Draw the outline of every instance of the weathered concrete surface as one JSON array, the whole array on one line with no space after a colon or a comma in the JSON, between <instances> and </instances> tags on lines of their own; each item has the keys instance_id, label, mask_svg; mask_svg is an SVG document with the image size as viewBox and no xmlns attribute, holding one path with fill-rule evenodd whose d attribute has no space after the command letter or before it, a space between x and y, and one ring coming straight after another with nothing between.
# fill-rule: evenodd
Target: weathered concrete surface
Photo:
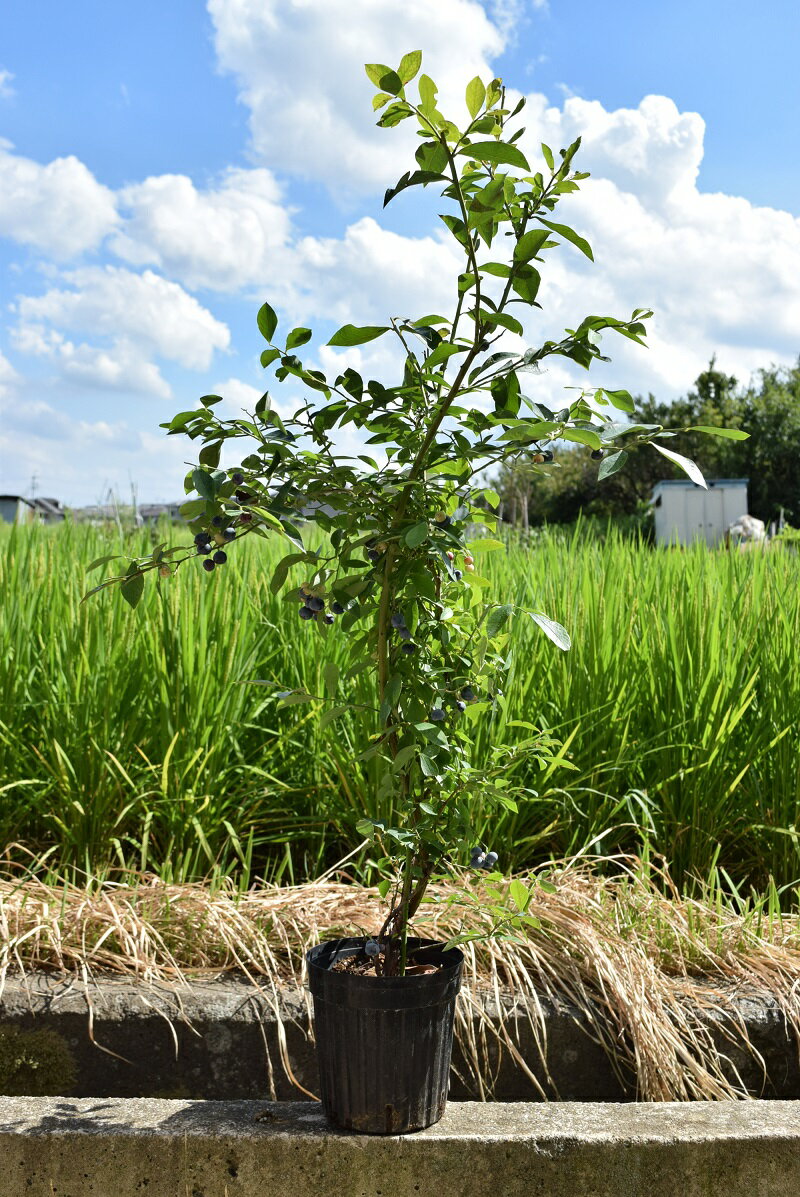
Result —
<instances>
[{"instance_id":1,"label":"weathered concrete surface","mask_svg":"<svg viewBox=\"0 0 800 1197\"><path fill-rule=\"evenodd\" d=\"M85 985L75 978L32 973L24 977L8 976L0 998L0 1021L27 1030L49 1028L63 1036L74 1058L78 1076L72 1096L234 1099L258 1098L297 1099L302 1094L287 1077L281 1063L281 1036L295 1078L312 1094L318 1092L315 1050L309 1035L309 1008L303 995L255 990L249 981L230 978L193 982L191 988L104 978ZM584 1014L567 1003L541 999L546 1036L545 1054L552 1081L548 1082L538 1048L523 1011L508 996L502 1011L523 1055L549 1099L577 1101L628 1101L636 1097L634 1078L628 1072L620 1076L603 1048L593 1040ZM800 1098L800 1062L798 1046L779 1007L769 998L754 995L737 1001L742 1027L718 1014L711 999L703 1017L753 1097ZM496 1072L494 1095L499 1100L535 1100L542 1095L508 1054L497 1069L496 1050L488 1036L489 1067ZM456 1100L478 1096L466 1062L457 1047L450 1096ZM743 1048L743 1028L765 1063ZM499 1012L488 997L484 1008L496 1024ZM92 1039L89 1032L89 1009L92 1013Z\"/></svg>"},{"instance_id":2,"label":"weathered concrete surface","mask_svg":"<svg viewBox=\"0 0 800 1197\"><path fill-rule=\"evenodd\" d=\"M450 1104L440 1125L407 1138L344 1135L329 1128L317 1107L304 1103L276 1104L130 1100L85 1100L0 1098L0 1170L3 1197L270 1197L479 1197L495 1192L512 1197L795 1197L800 1191L800 1108L792 1102L673 1104Z\"/></svg>"}]
</instances>

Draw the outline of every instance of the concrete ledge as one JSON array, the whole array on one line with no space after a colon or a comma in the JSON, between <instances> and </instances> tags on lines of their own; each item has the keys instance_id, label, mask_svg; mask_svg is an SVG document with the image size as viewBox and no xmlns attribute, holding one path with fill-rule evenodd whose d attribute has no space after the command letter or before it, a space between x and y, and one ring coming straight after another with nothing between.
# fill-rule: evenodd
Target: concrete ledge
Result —
<instances>
[{"instance_id":1,"label":"concrete ledge","mask_svg":"<svg viewBox=\"0 0 800 1197\"><path fill-rule=\"evenodd\" d=\"M61 1037L72 1056L77 1080L67 1091L73 1096L296 1100L301 1094L288 1077L281 1062L284 1055L299 1083L313 1095L318 1083L314 1046L309 1035L309 1010L303 994L258 992L249 982L229 977L193 983L191 988L100 978L86 986L73 976L34 975L7 977L0 999L0 1022L23 1031L51 1030ZM628 1101L637 1097L632 1070L619 1070L592 1036L585 1015L571 1004L542 999L544 1051L552 1083L548 1082L538 1046L522 1007L506 995L501 1011L522 1055L550 1100ZM767 996L755 994L737 999L733 1016L724 1014L710 995L707 1008L698 1013L727 1059L729 1076L739 1075L752 1097L800 1098L800 1061L796 1039L779 1007ZM493 1037L481 1035L474 1019L476 1049L487 1051L486 1068L494 1080L494 1097L508 1101L541 1099L541 1093L507 1052L499 1065ZM475 1056L467 1060L456 1047L450 1094L456 1101L479 1096L474 1077ZM501 1012L489 996L483 1008L496 1025ZM0 1093L21 1091L6 1088L0 1075ZM757 1056L746 1048L745 1035L749 1037ZM41 1086L39 1093L60 1091Z\"/></svg>"},{"instance_id":2,"label":"concrete ledge","mask_svg":"<svg viewBox=\"0 0 800 1197\"><path fill-rule=\"evenodd\" d=\"M787 1101L701 1104L615 1105L566 1103L484 1105L451 1103L441 1124L413 1136L380 1138L341 1134L328 1127L319 1109L306 1103L209 1102L0 1098L0 1165L3 1197L250 1197L444 1197L480 1197L499 1191L506 1197L793 1197L800 1191L800 1107Z\"/></svg>"}]
</instances>

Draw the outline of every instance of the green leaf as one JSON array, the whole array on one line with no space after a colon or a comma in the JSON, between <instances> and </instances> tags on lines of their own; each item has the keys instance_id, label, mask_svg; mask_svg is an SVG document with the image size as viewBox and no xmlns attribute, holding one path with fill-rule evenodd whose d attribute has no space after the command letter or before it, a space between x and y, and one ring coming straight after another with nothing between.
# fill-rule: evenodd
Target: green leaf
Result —
<instances>
[{"instance_id":1,"label":"green leaf","mask_svg":"<svg viewBox=\"0 0 800 1197\"><path fill-rule=\"evenodd\" d=\"M501 541L490 537L482 537L468 542L467 547L471 555L475 556L481 553L506 549L506 545Z\"/></svg>"},{"instance_id":2,"label":"green leaf","mask_svg":"<svg viewBox=\"0 0 800 1197\"><path fill-rule=\"evenodd\" d=\"M214 500L216 496L216 488L213 480L210 474L204 469L194 469L191 474L193 487L204 500Z\"/></svg>"},{"instance_id":3,"label":"green leaf","mask_svg":"<svg viewBox=\"0 0 800 1197\"><path fill-rule=\"evenodd\" d=\"M365 64L365 70L372 83L380 89L396 96L402 91L403 82L398 74L389 67L383 64Z\"/></svg>"},{"instance_id":4,"label":"green leaf","mask_svg":"<svg viewBox=\"0 0 800 1197\"><path fill-rule=\"evenodd\" d=\"M376 825L371 819L364 818L357 821L356 826L356 830L360 836L371 838L374 836L376 829Z\"/></svg>"},{"instance_id":5,"label":"green leaf","mask_svg":"<svg viewBox=\"0 0 800 1197\"><path fill-rule=\"evenodd\" d=\"M677 466L697 485L707 490L708 488L702 473L696 464L689 459L680 454L673 451L654 441L651 441L653 448Z\"/></svg>"},{"instance_id":6,"label":"green leaf","mask_svg":"<svg viewBox=\"0 0 800 1197\"><path fill-rule=\"evenodd\" d=\"M404 55L397 70L397 74L404 85L411 82L420 70L422 59L422 51L412 51Z\"/></svg>"},{"instance_id":7,"label":"green leaf","mask_svg":"<svg viewBox=\"0 0 800 1197\"><path fill-rule=\"evenodd\" d=\"M339 667L335 661L327 661L323 668L323 679L328 693L331 697L335 696L338 687L339 677Z\"/></svg>"},{"instance_id":8,"label":"green leaf","mask_svg":"<svg viewBox=\"0 0 800 1197\"><path fill-rule=\"evenodd\" d=\"M347 324L339 329L328 342L328 346L353 346L366 343L379 337L389 330L389 326L371 326L357 327L351 324Z\"/></svg>"},{"instance_id":9,"label":"green leaf","mask_svg":"<svg viewBox=\"0 0 800 1197\"><path fill-rule=\"evenodd\" d=\"M635 409L635 405L633 400L629 393L625 390L610 391L603 388L603 393L609 400L615 408L622 410L628 413L633 413Z\"/></svg>"},{"instance_id":10,"label":"green leaf","mask_svg":"<svg viewBox=\"0 0 800 1197\"><path fill-rule=\"evenodd\" d=\"M625 464L629 455L625 450L620 450L603 459L598 470L598 479L601 480L612 475L621 469Z\"/></svg>"},{"instance_id":11,"label":"green leaf","mask_svg":"<svg viewBox=\"0 0 800 1197\"><path fill-rule=\"evenodd\" d=\"M534 258L548 239L550 235L548 231L537 229L524 233L514 247L514 257L515 261L527 262Z\"/></svg>"},{"instance_id":12,"label":"green leaf","mask_svg":"<svg viewBox=\"0 0 800 1197\"><path fill-rule=\"evenodd\" d=\"M505 164L517 167L529 172L530 168L524 156L517 147L500 141L483 141L469 144L462 147L457 152L470 158L493 165L500 165Z\"/></svg>"},{"instance_id":13,"label":"green leaf","mask_svg":"<svg viewBox=\"0 0 800 1197\"><path fill-rule=\"evenodd\" d=\"M541 143L541 147L542 153L547 165L551 172L554 170L554 158L551 148L544 143Z\"/></svg>"},{"instance_id":14,"label":"green leaf","mask_svg":"<svg viewBox=\"0 0 800 1197\"><path fill-rule=\"evenodd\" d=\"M274 311L268 303L264 303L258 312L257 319L258 327L266 341L271 341L277 325L277 317Z\"/></svg>"},{"instance_id":15,"label":"green leaf","mask_svg":"<svg viewBox=\"0 0 800 1197\"><path fill-rule=\"evenodd\" d=\"M422 110L427 114L436 108L436 98L438 90L437 86L431 78L425 74L422 74L419 79L418 84Z\"/></svg>"},{"instance_id":16,"label":"green leaf","mask_svg":"<svg viewBox=\"0 0 800 1197\"><path fill-rule=\"evenodd\" d=\"M741 440L748 439L750 434L744 431L739 429L711 426L691 426L685 431L698 431L702 433L733 440Z\"/></svg>"},{"instance_id":17,"label":"green leaf","mask_svg":"<svg viewBox=\"0 0 800 1197\"><path fill-rule=\"evenodd\" d=\"M266 368L279 357L282 355L279 349L265 349L260 356L260 360L262 367Z\"/></svg>"},{"instance_id":18,"label":"green leaf","mask_svg":"<svg viewBox=\"0 0 800 1197\"><path fill-rule=\"evenodd\" d=\"M88 573L99 567L112 561L120 559L120 555L107 555L96 559L87 566L85 572Z\"/></svg>"},{"instance_id":19,"label":"green leaf","mask_svg":"<svg viewBox=\"0 0 800 1197\"><path fill-rule=\"evenodd\" d=\"M286 346L287 352L308 342L311 338L312 334L310 329L303 327L299 327L292 330L287 337Z\"/></svg>"},{"instance_id":20,"label":"green leaf","mask_svg":"<svg viewBox=\"0 0 800 1197\"><path fill-rule=\"evenodd\" d=\"M487 635L490 639L494 637L505 624L513 613L514 608L513 605L505 604L491 611L488 617L486 629Z\"/></svg>"},{"instance_id":21,"label":"green leaf","mask_svg":"<svg viewBox=\"0 0 800 1197\"><path fill-rule=\"evenodd\" d=\"M424 776L429 777L435 777L437 771L434 762L426 755L421 753L419 757L419 762L420 768Z\"/></svg>"},{"instance_id":22,"label":"green leaf","mask_svg":"<svg viewBox=\"0 0 800 1197\"><path fill-rule=\"evenodd\" d=\"M552 641L558 647L563 651L569 650L571 646L571 640L565 628L561 625L538 613L530 612L528 613L533 620L544 632Z\"/></svg>"},{"instance_id":23,"label":"green leaf","mask_svg":"<svg viewBox=\"0 0 800 1197\"><path fill-rule=\"evenodd\" d=\"M190 521L205 513L206 509L206 500L202 499L194 499L182 504L179 509L181 515L185 520Z\"/></svg>"},{"instance_id":24,"label":"green leaf","mask_svg":"<svg viewBox=\"0 0 800 1197\"><path fill-rule=\"evenodd\" d=\"M509 893L515 904L522 913L524 911L530 899L530 892L527 886L519 879L513 878L509 884Z\"/></svg>"},{"instance_id":25,"label":"green leaf","mask_svg":"<svg viewBox=\"0 0 800 1197\"><path fill-rule=\"evenodd\" d=\"M568 226L559 224L537 217L542 224L549 229L563 237L574 245L591 260L594 261L592 250L588 242Z\"/></svg>"},{"instance_id":26,"label":"green leaf","mask_svg":"<svg viewBox=\"0 0 800 1197\"><path fill-rule=\"evenodd\" d=\"M418 750L416 745L409 745L399 749L394 759L392 766L393 772L397 773L404 769L416 756Z\"/></svg>"},{"instance_id":27,"label":"green leaf","mask_svg":"<svg viewBox=\"0 0 800 1197\"><path fill-rule=\"evenodd\" d=\"M284 693L279 696L282 706L294 705L314 701L315 696L311 695L304 691L293 691Z\"/></svg>"},{"instance_id":28,"label":"green leaf","mask_svg":"<svg viewBox=\"0 0 800 1197\"><path fill-rule=\"evenodd\" d=\"M407 530L403 538L408 547L414 549L418 547L428 539L429 528L427 521L420 521Z\"/></svg>"},{"instance_id":29,"label":"green leaf","mask_svg":"<svg viewBox=\"0 0 800 1197\"><path fill-rule=\"evenodd\" d=\"M565 429L565 430L559 434L559 439L562 439L587 446L594 450L601 449L601 441L597 433L587 429L570 429Z\"/></svg>"},{"instance_id":30,"label":"green leaf","mask_svg":"<svg viewBox=\"0 0 800 1197\"><path fill-rule=\"evenodd\" d=\"M382 899L385 899L392 887L392 880L388 878L385 878L378 883L377 887L379 894Z\"/></svg>"},{"instance_id":31,"label":"green leaf","mask_svg":"<svg viewBox=\"0 0 800 1197\"><path fill-rule=\"evenodd\" d=\"M144 575L139 570L135 563L132 563L128 571L125 581L122 582L120 589L123 599L130 605L132 609L136 608L142 596L144 588Z\"/></svg>"},{"instance_id":32,"label":"green leaf","mask_svg":"<svg viewBox=\"0 0 800 1197\"><path fill-rule=\"evenodd\" d=\"M468 84L466 90L466 102L470 117L474 119L478 114L483 106L486 95L486 91L485 86L480 77L476 76Z\"/></svg>"},{"instance_id":33,"label":"green leaf","mask_svg":"<svg viewBox=\"0 0 800 1197\"><path fill-rule=\"evenodd\" d=\"M337 706L326 711L320 716L319 723L319 727L323 728L327 726L336 719L349 712L349 706Z\"/></svg>"}]
</instances>

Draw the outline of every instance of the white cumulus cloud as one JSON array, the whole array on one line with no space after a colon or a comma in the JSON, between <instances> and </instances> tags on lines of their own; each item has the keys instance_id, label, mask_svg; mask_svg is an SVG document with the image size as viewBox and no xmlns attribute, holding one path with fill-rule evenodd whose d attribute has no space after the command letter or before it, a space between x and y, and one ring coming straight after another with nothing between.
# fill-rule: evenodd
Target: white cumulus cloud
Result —
<instances>
[{"instance_id":1,"label":"white cumulus cloud","mask_svg":"<svg viewBox=\"0 0 800 1197\"><path fill-rule=\"evenodd\" d=\"M74 156L58 158L45 165L13 153L11 143L0 138L0 236L7 236L18 242L31 245L60 261L95 248L116 225L118 219L113 191L98 182L88 168Z\"/></svg>"},{"instance_id":2,"label":"white cumulus cloud","mask_svg":"<svg viewBox=\"0 0 800 1197\"><path fill-rule=\"evenodd\" d=\"M215 187L199 190L188 176L163 174L125 188L118 197L127 220L110 245L116 255L135 265L153 265L192 289L207 288L227 292L263 282L280 271L280 252L290 236L290 217L275 177L266 169L245 170L230 168Z\"/></svg>"},{"instance_id":3,"label":"white cumulus cloud","mask_svg":"<svg viewBox=\"0 0 800 1197\"><path fill-rule=\"evenodd\" d=\"M154 356L197 370L205 370L210 365L214 351L227 349L230 339L229 329L179 285L148 270L139 275L123 267L86 267L64 273L62 279L67 287L53 287L40 296L23 296L14 304L19 318L15 334L17 347L26 352L59 353L64 332L80 332L107 339L111 347L129 360L134 347L144 359ZM81 359L86 370L94 369L109 379L109 366L99 354L84 353Z\"/></svg>"},{"instance_id":4,"label":"white cumulus cloud","mask_svg":"<svg viewBox=\"0 0 800 1197\"><path fill-rule=\"evenodd\" d=\"M465 116L464 85L474 74L492 75L490 62L504 46L504 34L477 0L298 0L207 0L215 30L215 43L219 65L236 76L241 100L249 107L253 151L260 162L269 168L328 183L333 190L358 189L394 181L397 165L416 144L409 122L392 130L376 129L370 102L375 90L362 69L366 61L396 65L404 52L423 49L423 70L438 83L444 107L456 105ZM507 4L499 6L506 16L511 11Z\"/></svg>"}]
</instances>

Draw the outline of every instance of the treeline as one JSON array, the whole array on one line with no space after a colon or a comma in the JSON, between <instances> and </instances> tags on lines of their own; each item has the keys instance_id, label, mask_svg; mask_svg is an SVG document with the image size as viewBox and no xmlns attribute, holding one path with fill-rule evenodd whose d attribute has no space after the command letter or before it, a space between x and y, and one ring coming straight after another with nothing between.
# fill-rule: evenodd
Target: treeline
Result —
<instances>
[{"instance_id":1,"label":"treeline","mask_svg":"<svg viewBox=\"0 0 800 1197\"><path fill-rule=\"evenodd\" d=\"M733 426L750 433L748 440L738 441L697 434L685 434L670 441L670 447L696 461L707 478L748 478L749 512L768 523L778 518L782 509L789 523L800 527L800 358L794 367L761 369L747 386L741 386L736 378L717 370L714 358L687 395L670 403L658 402L654 396L638 397L632 421L674 427L692 425ZM522 459L496 482L503 501L503 519L520 526L574 522L580 515L607 518L642 516L656 481L683 476L661 456L645 449L632 454L624 470L598 482L598 464L585 449L564 447L557 455L558 468L548 467L546 476Z\"/></svg>"}]
</instances>

